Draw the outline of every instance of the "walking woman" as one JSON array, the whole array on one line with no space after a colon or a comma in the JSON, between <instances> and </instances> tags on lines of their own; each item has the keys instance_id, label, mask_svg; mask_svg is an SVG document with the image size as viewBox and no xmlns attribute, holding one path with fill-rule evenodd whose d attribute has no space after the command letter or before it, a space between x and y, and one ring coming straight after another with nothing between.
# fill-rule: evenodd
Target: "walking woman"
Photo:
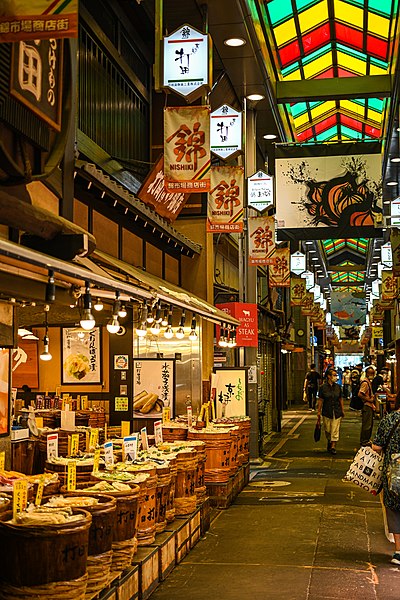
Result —
<instances>
[{"instance_id":1,"label":"walking woman","mask_svg":"<svg viewBox=\"0 0 400 600\"><path fill-rule=\"evenodd\" d=\"M336 445L339 438L340 425L341 421L344 416L344 407L341 387L337 384L338 376L337 371L332 368L327 373L327 382L322 385L319 389L318 411L317 413L319 422L322 414L325 433L327 440L327 451L336 456Z\"/></svg>"},{"instance_id":2,"label":"walking woman","mask_svg":"<svg viewBox=\"0 0 400 600\"><path fill-rule=\"evenodd\" d=\"M395 542L395 550L391 562L400 566L400 497L389 489L387 474L387 470L392 454L400 453L400 392L398 392L396 399L394 411L383 418L380 423L372 445L373 450L379 453L384 452L383 475L383 500L386 510L388 527L389 531L393 534Z\"/></svg>"}]
</instances>

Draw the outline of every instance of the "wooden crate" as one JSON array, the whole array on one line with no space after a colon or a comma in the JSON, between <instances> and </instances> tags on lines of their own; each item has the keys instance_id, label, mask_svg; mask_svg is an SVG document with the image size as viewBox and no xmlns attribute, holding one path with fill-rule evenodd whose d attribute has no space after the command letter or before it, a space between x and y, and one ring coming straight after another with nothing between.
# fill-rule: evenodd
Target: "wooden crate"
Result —
<instances>
[{"instance_id":1,"label":"wooden crate","mask_svg":"<svg viewBox=\"0 0 400 600\"><path fill-rule=\"evenodd\" d=\"M190 548L194 547L200 538L201 534L201 512L199 507L191 516L189 520L190 530Z\"/></svg>"},{"instance_id":2,"label":"wooden crate","mask_svg":"<svg viewBox=\"0 0 400 600\"><path fill-rule=\"evenodd\" d=\"M166 531L156 535L155 543L151 545L158 548L159 562L159 573L160 581L164 581L174 568L176 564L176 533L172 531Z\"/></svg>"},{"instance_id":3,"label":"wooden crate","mask_svg":"<svg viewBox=\"0 0 400 600\"><path fill-rule=\"evenodd\" d=\"M113 586L110 590L108 586L104 591L103 591L97 596L95 597L101 600L117 600L117 589Z\"/></svg>"},{"instance_id":4,"label":"wooden crate","mask_svg":"<svg viewBox=\"0 0 400 600\"><path fill-rule=\"evenodd\" d=\"M200 511L201 535L203 536L209 529L210 525L211 511L211 507L210 503L209 498L206 498L206 499L202 504L200 507Z\"/></svg>"},{"instance_id":5,"label":"wooden crate","mask_svg":"<svg viewBox=\"0 0 400 600\"><path fill-rule=\"evenodd\" d=\"M211 506L224 509L229 507L233 501L234 487L234 483L232 476L227 483L206 483L207 493Z\"/></svg>"},{"instance_id":6,"label":"wooden crate","mask_svg":"<svg viewBox=\"0 0 400 600\"><path fill-rule=\"evenodd\" d=\"M129 570L127 574L122 577L118 580L117 595L117 600L139 600L139 566L135 565L132 569Z\"/></svg>"},{"instance_id":7,"label":"wooden crate","mask_svg":"<svg viewBox=\"0 0 400 600\"><path fill-rule=\"evenodd\" d=\"M134 566L138 566L139 570L139 597L143 600L147 600L159 584L159 563L158 548L148 546L150 547L139 547L137 552L133 559L132 564Z\"/></svg>"},{"instance_id":8,"label":"wooden crate","mask_svg":"<svg viewBox=\"0 0 400 600\"><path fill-rule=\"evenodd\" d=\"M190 549L190 518L182 517L184 518L176 518L173 523L167 525L169 531L174 531L176 538L176 563L179 564L187 554Z\"/></svg>"}]
</instances>

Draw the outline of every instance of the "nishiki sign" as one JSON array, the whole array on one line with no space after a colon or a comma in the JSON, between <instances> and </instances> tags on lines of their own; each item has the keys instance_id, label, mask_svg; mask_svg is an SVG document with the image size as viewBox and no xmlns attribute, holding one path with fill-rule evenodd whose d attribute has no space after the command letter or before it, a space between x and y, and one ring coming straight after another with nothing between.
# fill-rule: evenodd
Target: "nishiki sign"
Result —
<instances>
[{"instance_id":1,"label":"nishiki sign","mask_svg":"<svg viewBox=\"0 0 400 600\"><path fill-rule=\"evenodd\" d=\"M216 307L240 321L240 326L238 326L236 333L236 338L237 346L258 347L258 313L256 304L246 303L234 302L232 303L217 304Z\"/></svg>"},{"instance_id":2,"label":"nishiki sign","mask_svg":"<svg viewBox=\"0 0 400 600\"><path fill-rule=\"evenodd\" d=\"M225 160L226 159L233 156L242 151L242 112L234 109L228 105L223 105L211 113L210 118L210 137L211 151L216 155Z\"/></svg>"}]
</instances>

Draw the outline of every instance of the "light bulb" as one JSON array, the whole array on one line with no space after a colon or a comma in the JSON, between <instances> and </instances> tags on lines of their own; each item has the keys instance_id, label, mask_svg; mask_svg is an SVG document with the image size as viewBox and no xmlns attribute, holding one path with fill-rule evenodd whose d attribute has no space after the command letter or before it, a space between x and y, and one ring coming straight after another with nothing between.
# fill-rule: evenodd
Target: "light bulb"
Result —
<instances>
[{"instance_id":1,"label":"light bulb","mask_svg":"<svg viewBox=\"0 0 400 600\"><path fill-rule=\"evenodd\" d=\"M183 339L185 334L184 335L184 330L182 326L180 326L177 330L175 335L177 339Z\"/></svg>"},{"instance_id":2,"label":"light bulb","mask_svg":"<svg viewBox=\"0 0 400 600\"><path fill-rule=\"evenodd\" d=\"M104 306L100 298L97 298L97 300L95 304L94 303L94 308L96 311L100 311L103 310Z\"/></svg>"},{"instance_id":3,"label":"light bulb","mask_svg":"<svg viewBox=\"0 0 400 600\"><path fill-rule=\"evenodd\" d=\"M156 322L155 323L154 322L150 328L150 332L154 335L159 335L160 331L160 323Z\"/></svg>"},{"instance_id":4,"label":"light bulb","mask_svg":"<svg viewBox=\"0 0 400 600\"><path fill-rule=\"evenodd\" d=\"M122 305L122 306L118 312L118 316L122 318L125 318L127 315L127 313L125 305Z\"/></svg>"},{"instance_id":5,"label":"light bulb","mask_svg":"<svg viewBox=\"0 0 400 600\"><path fill-rule=\"evenodd\" d=\"M155 317L155 321L160 324L161 324L162 320L163 320L161 306L159 303L157 306Z\"/></svg>"},{"instance_id":6,"label":"light bulb","mask_svg":"<svg viewBox=\"0 0 400 600\"><path fill-rule=\"evenodd\" d=\"M168 309L164 309L163 318L162 316L161 324L164 328L165 327L168 325Z\"/></svg>"},{"instance_id":7,"label":"light bulb","mask_svg":"<svg viewBox=\"0 0 400 600\"><path fill-rule=\"evenodd\" d=\"M135 332L138 337L145 337L147 333L147 327L145 322L141 323L140 327L136 328Z\"/></svg>"},{"instance_id":8,"label":"light bulb","mask_svg":"<svg viewBox=\"0 0 400 600\"><path fill-rule=\"evenodd\" d=\"M221 337L218 343L219 346L222 347L226 347L227 345L227 343L224 337Z\"/></svg>"},{"instance_id":9,"label":"light bulb","mask_svg":"<svg viewBox=\"0 0 400 600\"><path fill-rule=\"evenodd\" d=\"M171 339L173 337L173 333L172 326L170 325L168 325L164 333L164 337L167 339Z\"/></svg>"},{"instance_id":10,"label":"light bulb","mask_svg":"<svg viewBox=\"0 0 400 600\"><path fill-rule=\"evenodd\" d=\"M149 324L153 323L154 321L154 317L153 312L149 312L151 313L148 313L147 319L146 319Z\"/></svg>"},{"instance_id":11,"label":"light bulb","mask_svg":"<svg viewBox=\"0 0 400 600\"><path fill-rule=\"evenodd\" d=\"M120 329L120 325L118 320L117 315L113 315L106 327L107 327L108 332L112 334L116 334L119 330Z\"/></svg>"},{"instance_id":12,"label":"light bulb","mask_svg":"<svg viewBox=\"0 0 400 600\"><path fill-rule=\"evenodd\" d=\"M47 334L47 330L46 329L46 333L43 339L44 349L42 353L40 355L40 359L44 361L48 361L52 360L52 356L50 352L49 351L49 339Z\"/></svg>"},{"instance_id":13,"label":"light bulb","mask_svg":"<svg viewBox=\"0 0 400 600\"><path fill-rule=\"evenodd\" d=\"M96 323L90 309L84 309L82 319L80 320L80 324L82 328L86 330L90 330L93 329Z\"/></svg>"},{"instance_id":14,"label":"light bulb","mask_svg":"<svg viewBox=\"0 0 400 600\"><path fill-rule=\"evenodd\" d=\"M189 336L189 340L194 341L196 341L198 337L197 333L196 333L195 329L191 329Z\"/></svg>"}]
</instances>

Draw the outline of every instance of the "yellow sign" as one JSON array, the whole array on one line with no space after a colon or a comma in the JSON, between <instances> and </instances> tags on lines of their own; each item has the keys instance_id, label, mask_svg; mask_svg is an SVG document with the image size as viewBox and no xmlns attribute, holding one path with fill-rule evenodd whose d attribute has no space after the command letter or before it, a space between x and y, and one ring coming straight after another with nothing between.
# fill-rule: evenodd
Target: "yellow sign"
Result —
<instances>
[{"instance_id":1,"label":"yellow sign","mask_svg":"<svg viewBox=\"0 0 400 600\"><path fill-rule=\"evenodd\" d=\"M67 491L75 491L76 489L76 461L71 461L68 463L67 482Z\"/></svg>"},{"instance_id":2,"label":"yellow sign","mask_svg":"<svg viewBox=\"0 0 400 600\"><path fill-rule=\"evenodd\" d=\"M18 513L19 513L26 509L27 505L28 493L28 483L26 479L22 479L14 482L13 487L13 518L15 519Z\"/></svg>"},{"instance_id":3,"label":"yellow sign","mask_svg":"<svg viewBox=\"0 0 400 600\"><path fill-rule=\"evenodd\" d=\"M100 453L100 448L97 448L94 453L94 457L93 472L94 473L98 471L99 471Z\"/></svg>"},{"instance_id":4,"label":"yellow sign","mask_svg":"<svg viewBox=\"0 0 400 600\"><path fill-rule=\"evenodd\" d=\"M166 423L170 422L171 418L170 419L171 415L170 407L163 407L162 416L162 420L163 424Z\"/></svg>"},{"instance_id":5,"label":"yellow sign","mask_svg":"<svg viewBox=\"0 0 400 600\"><path fill-rule=\"evenodd\" d=\"M79 450L79 434L72 434L71 437L71 441L70 456L75 456L78 454Z\"/></svg>"},{"instance_id":6,"label":"yellow sign","mask_svg":"<svg viewBox=\"0 0 400 600\"><path fill-rule=\"evenodd\" d=\"M44 476L40 477L38 486L35 500L35 504L36 506L40 506L41 504L44 488Z\"/></svg>"},{"instance_id":7,"label":"yellow sign","mask_svg":"<svg viewBox=\"0 0 400 600\"><path fill-rule=\"evenodd\" d=\"M99 436L99 430L98 428L94 428L90 430L89 447L89 451L94 450L95 450L98 444Z\"/></svg>"},{"instance_id":8,"label":"yellow sign","mask_svg":"<svg viewBox=\"0 0 400 600\"><path fill-rule=\"evenodd\" d=\"M122 438L126 437L130 435L130 430L131 426L130 421L121 421L121 436Z\"/></svg>"},{"instance_id":9,"label":"yellow sign","mask_svg":"<svg viewBox=\"0 0 400 600\"><path fill-rule=\"evenodd\" d=\"M5 452L3 451L1 452L0 453L0 471L4 471L5 469Z\"/></svg>"},{"instance_id":10,"label":"yellow sign","mask_svg":"<svg viewBox=\"0 0 400 600\"><path fill-rule=\"evenodd\" d=\"M43 421L43 417L35 417L36 424L38 429L43 428L44 424Z\"/></svg>"},{"instance_id":11,"label":"yellow sign","mask_svg":"<svg viewBox=\"0 0 400 600\"><path fill-rule=\"evenodd\" d=\"M372 330L372 339L379 339L383 338L383 327L373 327Z\"/></svg>"}]
</instances>

